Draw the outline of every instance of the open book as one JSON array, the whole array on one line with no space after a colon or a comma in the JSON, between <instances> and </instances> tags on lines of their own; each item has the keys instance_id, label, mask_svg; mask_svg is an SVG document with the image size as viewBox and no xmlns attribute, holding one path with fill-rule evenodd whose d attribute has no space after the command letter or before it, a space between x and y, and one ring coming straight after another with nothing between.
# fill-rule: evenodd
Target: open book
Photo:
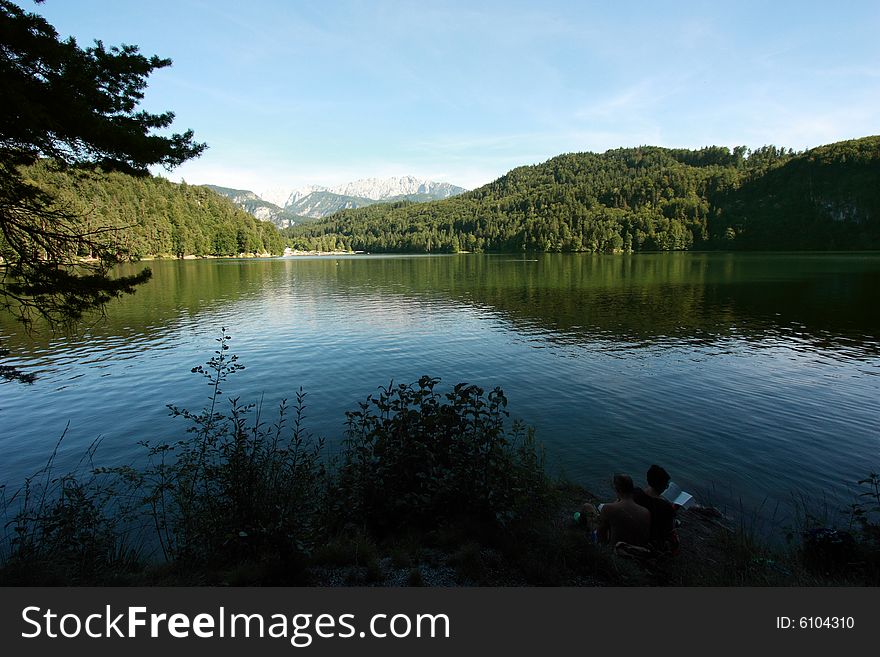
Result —
<instances>
[{"instance_id":1,"label":"open book","mask_svg":"<svg viewBox=\"0 0 880 657\"><path fill-rule=\"evenodd\" d=\"M678 485L673 482L670 482L668 488L662 493L662 497L666 499L675 506L686 508L690 506L694 503L694 499L692 495L682 490Z\"/></svg>"}]
</instances>

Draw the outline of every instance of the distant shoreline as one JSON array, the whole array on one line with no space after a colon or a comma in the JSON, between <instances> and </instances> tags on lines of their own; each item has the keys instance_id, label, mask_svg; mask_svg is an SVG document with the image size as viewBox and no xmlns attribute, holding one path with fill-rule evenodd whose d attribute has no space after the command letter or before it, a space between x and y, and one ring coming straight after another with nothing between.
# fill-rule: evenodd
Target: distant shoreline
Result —
<instances>
[{"instance_id":1,"label":"distant shoreline","mask_svg":"<svg viewBox=\"0 0 880 657\"><path fill-rule=\"evenodd\" d=\"M365 254L365 251L350 251L342 250L326 251L312 250L304 251L286 248L282 257L305 256L329 256L348 255Z\"/></svg>"},{"instance_id":2,"label":"distant shoreline","mask_svg":"<svg viewBox=\"0 0 880 657\"><path fill-rule=\"evenodd\" d=\"M262 258L281 257L280 255L276 255L266 252L264 253L242 253L230 256L224 255L213 255L209 254L203 255L188 254L183 256L179 256L167 254L152 254L140 257L137 261L141 262L145 261L168 260L188 260L211 259L229 259L252 258Z\"/></svg>"},{"instance_id":3,"label":"distant shoreline","mask_svg":"<svg viewBox=\"0 0 880 657\"><path fill-rule=\"evenodd\" d=\"M227 259L264 258L279 258L298 256L328 256L351 255L362 255L367 253L363 251L311 251L285 250L284 254L274 254L266 252L262 253L240 253L236 255L214 255L210 254L202 255L188 254L184 256L178 256L162 254L158 255L149 255L139 258L139 261L172 260Z\"/></svg>"},{"instance_id":4,"label":"distant shoreline","mask_svg":"<svg viewBox=\"0 0 880 657\"><path fill-rule=\"evenodd\" d=\"M467 255L473 253L468 251L459 251L453 254L443 253L401 252L334 251L310 251L290 250L282 254L260 253L242 253L235 255L199 255L189 254L181 257L168 254L148 255L138 258L137 262L168 260L234 259L267 258L283 259L288 257L323 256L380 255L409 256L444 255ZM791 250L787 251L739 250L724 251L718 250L653 251L618 254L599 254L583 252L524 252L528 255L627 255L651 255L677 253L698 254L775 255L843 255L876 254L880 251L869 249L863 250ZM523 255L523 252L489 252L477 255ZM80 258L83 263L96 262L95 258ZM0 266L5 264L0 257Z\"/></svg>"}]
</instances>

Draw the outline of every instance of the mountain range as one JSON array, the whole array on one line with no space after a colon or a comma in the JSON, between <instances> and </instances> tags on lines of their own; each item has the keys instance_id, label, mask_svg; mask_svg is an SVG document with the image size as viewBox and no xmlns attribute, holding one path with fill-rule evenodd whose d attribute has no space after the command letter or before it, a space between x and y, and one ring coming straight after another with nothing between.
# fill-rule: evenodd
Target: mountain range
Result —
<instances>
[{"instance_id":1,"label":"mountain range","mask_svg":"<svg viewBox=\"0 0 880 657\"><path fill-rule=\"evenodd\" d=\"M280 228L284 228L329 216L341 210L365 207L375 204L400 201L423 202L448 198L468 191L463 188L448 183L431 181L408 176L379 179L373 178L363 179L332 187L312 186L289 190L281 189L268 190L259 195L252 191L209 185L205 186L226 197L258 219L270 221Z\"/></svg>"}]
</instances>

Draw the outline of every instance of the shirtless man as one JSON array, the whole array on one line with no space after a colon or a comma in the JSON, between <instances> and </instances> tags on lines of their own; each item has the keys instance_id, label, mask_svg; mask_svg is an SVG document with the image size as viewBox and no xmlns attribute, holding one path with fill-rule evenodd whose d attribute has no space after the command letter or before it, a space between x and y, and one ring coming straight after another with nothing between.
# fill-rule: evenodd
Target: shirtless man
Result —
<instances>
[{"instance_id":1,"label":"shirtless man","mask_svg":"<svg viewBox=\"0 0 880 657\"><path fill-rule=\"evenodd\" d=\"M620 541L637 546L647 546L650 538L651 514L646 508L636 503L633 498L634 486L631 476L616 473L613 478L612 483L618 497L617 501L600 505L598 529L598 537L600 541L614 545Z\"/></svg>"}]
</instances>

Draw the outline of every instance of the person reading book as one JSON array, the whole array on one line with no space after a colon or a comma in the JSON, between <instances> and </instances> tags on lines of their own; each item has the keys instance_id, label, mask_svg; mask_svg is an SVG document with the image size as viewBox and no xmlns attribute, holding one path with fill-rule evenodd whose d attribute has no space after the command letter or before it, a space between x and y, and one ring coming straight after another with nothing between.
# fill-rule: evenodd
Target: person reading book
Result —
<instances>
[{"instance_id":1,"label":"person reading book","mask_svg":"<svg viewBox=\"0 0 880 657\"><path fill-rule=\"evenodd\" d=\"M646 474L647 485L643 490L635 489L633 496L634 502L647 509L650 514L650 543L652 548L659 551L677 553L679 546L679 541L674 529L675 507L664 495L669 487L671 478L668 472L659 465L654 464L650 466Z\"/></svg>"}]
</instances>

